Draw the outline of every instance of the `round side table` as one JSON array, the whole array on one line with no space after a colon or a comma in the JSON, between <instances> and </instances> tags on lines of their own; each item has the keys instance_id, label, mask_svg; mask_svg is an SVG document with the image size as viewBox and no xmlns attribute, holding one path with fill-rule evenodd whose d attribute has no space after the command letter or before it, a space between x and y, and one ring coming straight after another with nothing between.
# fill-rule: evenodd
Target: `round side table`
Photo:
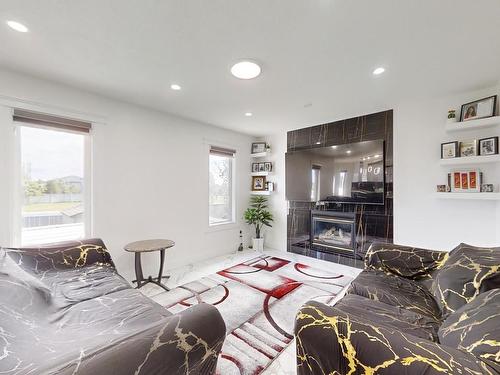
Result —
<instances>
[{"instance_id":1,"label":"round side table","mask_svg":"<svg viewBox=\"0 0 500 375\"><path fill-rule=\"evenodd\" d=\"M165 250L174 246L176 242L165 239L153 239L151 240L145 240L133 242L125 245L124 250L126 251L135 253L135 270L136 278L133 282L137 283L137 288L140 288L148 283L153 283L168 291L170 290L161 282L163 278L167 278L170 276L162 276L163 271L165 254ZM145 252L154 252L159 250L160 254L160 267L158 277L153 279L152 275L145 279L143 275L141 260L141 254Z\"/></svg>"}]
</instances>

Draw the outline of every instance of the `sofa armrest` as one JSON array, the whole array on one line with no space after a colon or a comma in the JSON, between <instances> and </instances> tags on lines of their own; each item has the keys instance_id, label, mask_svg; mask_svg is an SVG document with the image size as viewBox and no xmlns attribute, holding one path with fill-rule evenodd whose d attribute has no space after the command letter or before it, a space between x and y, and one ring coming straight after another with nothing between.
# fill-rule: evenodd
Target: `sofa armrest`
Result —
<instances>
[{"instance_id":1,"label":"sofa armrest","mask_svg":"<svg viewBox=\"0 0 500 375\"><path fill-rule=\"evenodd\" d=\"M348 314L337 308L311 301L302 307L297 316L295 329L297 356L297 374L302 375L325 374L376 374L380 375L399 374L415 375L470 374L498 374L495 370L471 354L408 334L403 334L396 329L384 327Z\"/></svg>"},{"instance_id":2,"label":"sofa armrest","mask_svg":"<svg viewBox=\"0 0 500 375\"><path fill-rule=\"evenodd\" d=\"M21 268L30 273L35 274L42 274L46 272L80 268L96 264L106 266L114 267L113 261L102 240L98 238L75 241L70 241L40 245L33 246L4 248L6 252Z\"/></svg>"},{"instance_id":3,"label":"sofa armrest","mask_svg":"<svg viewBox=\"0 0 500 375\"><path fill-rule=\"evenodd\" d=\"M425 277L433 270L441 267L448 256L448 252L417 248L393 244L379 243L373 243L367 251L365 258L365 268L369 268L398 275L402 277L409 278L417 280Z\"/></svg>"},{"instance_id":4,"label":"sofa armrest","mask_svg":"<svg viewBox=\"0 0 500 375\"><path fill-rule=\"evenodd\" d=\"M224 341L226 328L223 320L217 309L210 305L202 303L157 322L153 322L150 326L118 341L90 352L85 351L78 360L67 363L63 363L57 368L51 368L51 373L56 373L62 375L70 375L76 372L80 375L110 374L131 375L211 375L215 373L218 357Z\"/></svg>"}]
</instances>

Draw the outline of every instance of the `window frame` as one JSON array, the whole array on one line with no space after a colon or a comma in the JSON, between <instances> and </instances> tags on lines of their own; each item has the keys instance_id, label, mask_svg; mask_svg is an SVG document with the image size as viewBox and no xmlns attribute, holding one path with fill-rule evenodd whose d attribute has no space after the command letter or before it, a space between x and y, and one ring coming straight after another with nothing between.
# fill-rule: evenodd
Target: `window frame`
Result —
<instances>
[{"instance_id":1,"label":"window frame","mask_svg":"<svg viewBox=\"0 0 500 375\"><path fill-rule=\"evenodd\" d=\"M208 232L222 230L227 230L235 228L238 226L239 220L237 217L237 200L236 198L237 186L236 170L237 156L236 147L226 144L222 144L219 142L206 141L205 142L206 161L207 169L206 176L207 198L206 226ZM218 223L210 223L210 161L211 149L212 147L236 150L235 151L232 157L231 174L231 193L232 219L229 221Z\"/></svg>"},{"instance_id":2,"label":"window frame","mask_svg":"<svg viewBox=\"0 0 500 375\"><path fill-rule=\"evenodd\" d=\"M12 213L11 215L12 219L13 237L11 240L13 246L22 246L22 221L23 191L21 171L22 171L22 162L21 127L28 127L82 135L84 137L83 156L84 165L83 168L84 190L83 194L84 202L84 213L83 217L84 231L83 238L91 238L93 234L93 213L92 209L93 205L92 199L93 195L92 166L92 139L93 129L90 129L88 133L48 126L38 125L20 121L13 121L14 131L14 170L13 177L14 181L12 194L13 198Z\"/></svg>"}]
</instances>

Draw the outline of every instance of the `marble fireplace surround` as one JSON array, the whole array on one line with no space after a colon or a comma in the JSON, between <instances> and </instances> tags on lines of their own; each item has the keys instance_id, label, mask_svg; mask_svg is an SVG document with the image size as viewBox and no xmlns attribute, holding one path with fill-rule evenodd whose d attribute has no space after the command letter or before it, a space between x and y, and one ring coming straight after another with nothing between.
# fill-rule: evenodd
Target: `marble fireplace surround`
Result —
<instances>
[{"instance_id":1,"label":"marble fireplace surround","mask_svg":"<svg viewBox=\"0 0 500 375\"><path fill-rule=\"evenodd\" d=\"M291 131L287 133L287 151L302 150L374 140L384 140L385 150L385 194L384 205L375 205L323 202L319 205L315 203L296 201L288 201L287 229L287 251L312 257L331 261L359 268L363 267L363 255L373 241L393 243L393 110L380 112ZM335 211L341 213L353 213L356 217L356 256L347 256L343 253L334 254L326 252L310 244L311 224L311 210Z\"/></svg>"}]
</instances>

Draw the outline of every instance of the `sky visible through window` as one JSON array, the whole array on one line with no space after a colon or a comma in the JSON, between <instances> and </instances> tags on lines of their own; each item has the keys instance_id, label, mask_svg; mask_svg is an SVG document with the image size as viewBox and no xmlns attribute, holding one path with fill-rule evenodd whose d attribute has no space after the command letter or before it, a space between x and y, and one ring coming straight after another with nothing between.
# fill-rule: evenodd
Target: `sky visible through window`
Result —
<instances>
[{"instance_id":1,"label":"sky visible through window","mask_svg":"<svg viewBox=\"0 0 500 375\"><path fill-rule=\"evenodd\" d=\"M25 172L29 172L32 179L49 180L69 176L74 176L83 177L83 161L84 137L79 134L29 127L21 127L22 151L22 161Z\"/></svg>"},{"instance_id":2,"label":"sky visible through window","mask_svg":"<svg viewBox=\"0 0 500 375\"><path fill-rule=\"evenodd\" d=\"M85 135L43 128L20 126L20 132L22 191L23 195L22 208L22 223L21 240L22 244L35 244L76 239L83 237L84 233L84 187Z\"/></svg>"}]
</instances>

